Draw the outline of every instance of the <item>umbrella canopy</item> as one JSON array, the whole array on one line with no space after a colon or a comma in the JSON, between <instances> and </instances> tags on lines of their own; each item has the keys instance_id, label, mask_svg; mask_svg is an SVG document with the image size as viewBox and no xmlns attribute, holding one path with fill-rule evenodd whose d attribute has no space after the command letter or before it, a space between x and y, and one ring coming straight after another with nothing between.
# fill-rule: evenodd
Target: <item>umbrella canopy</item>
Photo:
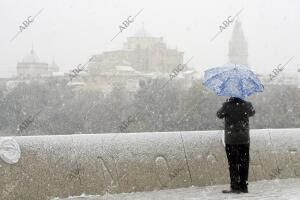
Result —
<instances>
[{"instance_id":1,"label":"umbrella canopy","mask_svg":"<svg viewBox=\"0 0 300 200\"><path fill-rule=\"evenodd\" d=\"M262 92L264 88L257 76L247 67L242 65L233 64L229 64L222 67L218 67L210 69L205 71L203 83L204 86L213 91L218 95L221 96L236 97L244 99L245 97L249 96L254 93L258 92Z\"/></svg>"}]
</instances>

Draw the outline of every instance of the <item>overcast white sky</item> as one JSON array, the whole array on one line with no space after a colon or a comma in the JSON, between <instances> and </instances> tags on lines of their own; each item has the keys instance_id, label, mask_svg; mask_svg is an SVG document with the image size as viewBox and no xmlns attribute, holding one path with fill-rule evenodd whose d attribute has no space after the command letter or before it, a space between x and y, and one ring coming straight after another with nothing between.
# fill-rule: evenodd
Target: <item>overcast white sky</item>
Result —
<instances>
[{"instance_id":1,"label":"overcast white sky","mask_svg":"<svg viewBox=\"0 0 300 200\"><path fill-rule=\"evenodd\" d=\"M0 77L9 77L15 74L17 62L22 60L31 50L32 43L37 54L42 61L50 63L54 57L63 72L75 67L81 63L85 63L91 55L100 53L105 50L120 49L127 37L132 35L141 28L143 21L147 30L153 36L162 36L170 48L177 48L185 53L184 59L187 60L193 56L193 60L188 64L201 71L216 65L222 65L228 61L228 43L231 36L232 26L223 31L214 41L210 42L211 38L219 31L219 26L228 16L236 14L240 9L244 8L239 17L242 22L244 33L248 42L249 64L257 73L271 73L274 67L281 63L285 63L291 57L296 56L288 65L285 71L299 75L300 73L295 73L297 68L300 68L300 43L299 39L300 33L299 21L300 17L300 1L296 0L228 0L224 1L216 0L186 0L182 1L168 0L55 0L0 0ZM143 8L144 9L131 25L114 40L110 41L119 30L119 25L130 15L134 15ZM19 31L19 27L25 19L36 14L41 8L45 8L31 25L21 32L15 40L10 42L11 38Z\"/></svg>"}]
</instances>

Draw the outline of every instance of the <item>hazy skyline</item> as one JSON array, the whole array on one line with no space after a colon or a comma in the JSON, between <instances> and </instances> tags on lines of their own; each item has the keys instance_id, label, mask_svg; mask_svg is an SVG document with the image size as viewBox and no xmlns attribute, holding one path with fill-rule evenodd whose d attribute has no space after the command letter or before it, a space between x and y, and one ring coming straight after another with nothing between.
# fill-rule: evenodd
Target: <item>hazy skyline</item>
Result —
<instances>
[{"instance_id":1,"label":"hazy skyline","mask_svg":"<svg viewBox=\"0 0 300 200\"><path fill-rule=\"evenodd\" d=\"M23 1L11 0L0 0L0 23L2 30L0 34L0 77L9 77L16 74L16 66L30 51L33 43L35 50L41 61L51 64L53 57L61 70L65 72L88 60L92 54L100 54L106 50L121 49L127 37L134 35L144 24L145 28L152 36L164 38L164 42L171 48L176 48L184 53L184 62L193 56L193 60L188 64L201 72L208 68L225 64L228 60L228 45L233 28L233 23L223 31L211 42L211 38L219 31L219 26L230 16L234 16L239 10L244 9L239 16L248 45L248 61L251 68L258 73L270 74L276 65L286 63L289 58L295 57L287 66L283 73L295 73L300 66L300 60L298 54L300 50L300 43L298 38L300 31L297 21L300 15L296 13L300 6L300 2L295 0L261 1L257 0L247 1L194 1L190 0L184 1L160 1L130 0L126 1L108 0L91 0L87 1L71 0L57 0L47 1L27 0ZM33 16L42 9L44 9L29 26L18 35L14 41L10 42L11 38L19 31L19 27L29 16ZM143 10L131 24L112 41L111 40L119 31L119 27L128 17L137 14L142 8Z\"/></svg>"}]
</instances>

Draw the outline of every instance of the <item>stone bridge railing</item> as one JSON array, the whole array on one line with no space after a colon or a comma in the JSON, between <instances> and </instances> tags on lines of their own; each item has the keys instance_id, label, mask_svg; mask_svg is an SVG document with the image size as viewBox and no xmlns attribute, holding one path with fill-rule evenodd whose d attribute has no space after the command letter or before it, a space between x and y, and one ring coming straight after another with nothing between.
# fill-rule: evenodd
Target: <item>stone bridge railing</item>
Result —
<instances>
[{"instance_id":1,"label":"stone bridge railing","mask_svg":"<svg viewBox=\"0 0 300 200\"><path fill-rule=\"evenodd\" d=\"M42 200L54 197L64 197L81 195L83 193L90 195L109 193L113 193L147 191L194 186L201 186L228 183L228 168L222 140L223 131L196 131L194 132L165 132L77 135L41 136L14 137L21 150L21 156L17 163L11 165L0 158L0 199L11 200ZM251 181L266 179L300 177L300 129L262 129L258 130L251 130L251 160L249 177Z\"/></svg>"}]
</instances>

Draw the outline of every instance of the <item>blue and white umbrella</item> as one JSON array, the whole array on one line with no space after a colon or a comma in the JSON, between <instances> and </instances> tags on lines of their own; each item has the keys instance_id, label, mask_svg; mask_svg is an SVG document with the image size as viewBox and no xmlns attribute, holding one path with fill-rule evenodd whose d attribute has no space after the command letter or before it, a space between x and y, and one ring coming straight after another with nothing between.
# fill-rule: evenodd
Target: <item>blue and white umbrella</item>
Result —
<instances>
[{"instance_id":1,"label":"blue and white umbrella","mask_svg":"<svg viewBox=\"0 0 300 200\"><path fill-rule=\"evenodd\" d=\"M262 92L264 88L257 76L247 67L242 65L232 64L228 64L223 67L218 67L210 69L205 71L203 83L204 86L213 91L218 95L221 96L236 97L244 99L245 97L249 96L254 93L258 92Z\"/></svg>"}]
</instances>

